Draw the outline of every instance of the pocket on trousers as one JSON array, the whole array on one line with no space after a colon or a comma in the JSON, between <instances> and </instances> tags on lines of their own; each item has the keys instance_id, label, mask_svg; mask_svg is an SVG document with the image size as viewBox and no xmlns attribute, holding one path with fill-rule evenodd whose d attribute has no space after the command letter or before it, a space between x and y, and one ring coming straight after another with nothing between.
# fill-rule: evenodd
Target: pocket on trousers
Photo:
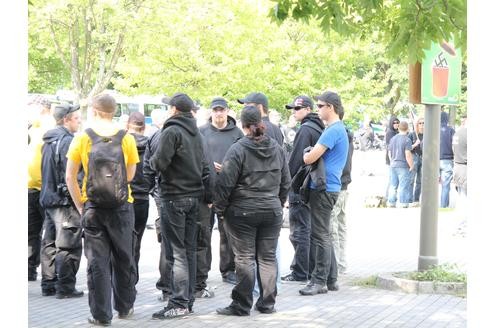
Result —
<instances>
[{"instance_id":1,"label":"pocket on trousers","mask_svg":"<svg viewBox=\"0 0 495 328\"><path fill-rule=\"evenodd\" d=\"M82 247L82 235L81 218L78 212L71 209L67 211L67 216L62 223L62 228L59 237L57 241L57 247L59 248L72 249Z\"/></svg>"}]
</instances>

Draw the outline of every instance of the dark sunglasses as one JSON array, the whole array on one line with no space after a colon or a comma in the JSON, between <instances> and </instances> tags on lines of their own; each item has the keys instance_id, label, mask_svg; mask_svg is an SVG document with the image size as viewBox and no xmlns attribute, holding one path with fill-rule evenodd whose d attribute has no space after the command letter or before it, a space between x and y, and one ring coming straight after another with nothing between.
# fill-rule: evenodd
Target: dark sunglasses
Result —
<instances>
[{"instance_id":1,"label":"dark sunglasses","mask_svg":"<svg viewBox=\"0 0 495 328\"><path fill-rule=\"evenodd\" d=\"M393 122L393 124L400 124L400 122L396 121L398 122Z\"/></svg>"},{"instance_id":2,"label":"dark sunglasses","mask_svg":"<svg viewBox=\"0 0 495 328\"><path fill-rule=\"evenodd\" d=\"M319 108L322 108L326 106L331 106L328 104L317 104L315 105Z\"/></svg>"}]
</instances>

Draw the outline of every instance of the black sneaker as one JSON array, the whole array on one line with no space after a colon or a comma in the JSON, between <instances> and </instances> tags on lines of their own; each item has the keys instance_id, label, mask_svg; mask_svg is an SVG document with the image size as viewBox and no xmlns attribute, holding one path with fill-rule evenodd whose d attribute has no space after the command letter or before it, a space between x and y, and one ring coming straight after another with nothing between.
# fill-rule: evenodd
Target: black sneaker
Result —
<instances>
[{"instance_id":1,"label":"black sneaker","mask_svg":"<svg viewBox=\"0 0 495 328\"><path fill-rule=\"evenodd\" d=\"M75 290L70 293L56 293L56 298L59 299L74 298L78 298L83 296L84 294L84 292L82 291Z\"/></svg>"},{"instance_id":2,"label":"black sneaker","mask_svg":"<svg viewBox=\"0 0 495 328\"><path fill-rule=\"evenodd\" d=\"M235 272L231 271L229 271L222 277L222 281L227 283L234 284L234 285L237 284L237 278Z\"/></svg>"},{"instance_id":3,"label":"black sneaker","mask_svg":"<svg viewBox=\"0 0 495 328\"><path fill-rule=\"evenodd\" d=\"M256 308L260 313L267 314L271 314L276 312L275 308L274 307L270 308L268 308L256 307Z\"/></svg>"},{"instance_id":4,"label":"black sneaker","mask_svg":"<svg viewBox=\"0 0 495 328\"><path fill-rule=\"evenodd\" d=\"M336 279L335 281L329 282L328 281L327 286L328 290L333 291L338 291L339 289L339 284L338 286Z\"/></svg>"},{"instance_id":5,"label":"black sneaker","mask_svg":"<svg viewBox=\"0 0 495 328\"><path fill-rule=\"evenodd\" d=\"M213 291L211 291L205 288L205 289L200 290L195 292L195 298L213 298L215 296Z\"/></svg>"},{"instance_id":6,"label":"black sneaker","mask_svg":"<svg viewBox=\"0 0 495 328\"><path fill-rule=\"evenodd\" d=\"M152 318L153 319L157 319L161 320L168 319L172 319L182 317L187 315L190 314L189 310L186 308L171 308L167 307L157 312L153 313Z\"/></svg>"},{"instance_id":7,"label":"black sneaker","mask_svg":"<svg viewBox=\"0 0 495 328\"><path fill-rule=\"evenodd\" d=\"M311 282L309 282L303 289L299 290L299 294L306 296L311 296L313 295L327 293L328 289L326 285L322 285Z\"/></svg>"},{"instance_id":8,"label":"black sneaker","mask_svg":"<svg viewBox=\"0 0 495 328\"><path fill-rule=\"evenodd\" d=\"M120 320L121 319L128 319L132 316L134 312L134 308L131 308L129 311L125 312L119 312L118 316Z\"/></svg>"},{"instance_id":9,"label":"black sneaker","mask_svg":"<svg viewBox=\"0 0 495 328\"><path fill-rule=\"evenodd\" d=\"M221 315L232 316L247 316L250 314L241 312L230 306L228 306L224 308L218 308L216 311L217 313Z\"/></svg>"},{"instance_id":10,"label":"black sneaker","mask_svg":"<svg viewBox=\"0 0 495 328\"><path fill-rule=\"evenodd\" d=\"M37 279L37 274L35 273L33 274L28 274L28 281L36 281Z\"/></svg>"},{"instance_id":11,"label":"black sneaker","mask_svg":"<svg viewBox=\"0 0 495 328\"><path fill-rule=\"evenodd\" d=\"M281 280L284 282L305 282L308 280L300 280L295 277L292 273L286 275L281 277Z\"/></svg>"},{"instance_id":12,"label":"black sneaker","mask_svg":"<svg viewBox=\"0 0 495 328\"><path fill-rule=\"evenodd\" d=\"M111 320L106 321L104 320L99 320L92 317L88 318L88 323L89 323L95 326L110 326L111 324Z\"/></svg>"},{"instance_id":13,"label":"black sneaker","mask_svg":"<svg viewBox=\"0 0 495 328\"><path fill-rule=\"evenodd\" d=\"M54 289L48 289L46 290L42 290L42 296L52 296L56 294L56 290Z\"/></svg>"}]
</instances>

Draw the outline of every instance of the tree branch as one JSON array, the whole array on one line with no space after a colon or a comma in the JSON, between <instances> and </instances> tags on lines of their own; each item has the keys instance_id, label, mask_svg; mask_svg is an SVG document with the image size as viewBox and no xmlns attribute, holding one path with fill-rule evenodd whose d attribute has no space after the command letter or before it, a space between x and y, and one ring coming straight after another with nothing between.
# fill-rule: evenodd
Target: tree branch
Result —
<instances>
[{"instance_id":1,"label":"tree branch","mask_svg":"<svg viewBox=\"0 0 495 328\"><path fill-rule=\"evenodd\" d=\"M458 29L462 31L465 29L460 27L459 27L455 21L454 22L453 17L449 14L449 9L448 4L446 0L442 0L443 3L446 10L446 12L448 15L448 17L453 26L454 26Z\"/></svg>"}]
</instances>

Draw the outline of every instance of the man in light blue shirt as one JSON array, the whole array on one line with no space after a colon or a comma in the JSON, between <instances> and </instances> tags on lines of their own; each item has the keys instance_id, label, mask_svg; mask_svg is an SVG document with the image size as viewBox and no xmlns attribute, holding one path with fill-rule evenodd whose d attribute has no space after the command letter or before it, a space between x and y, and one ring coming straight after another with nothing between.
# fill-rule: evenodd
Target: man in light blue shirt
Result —
<instances>
[{"instance_id":1,"label":"man in light blue shirt","mask_svg":"<svg viewBox=\"0 0 495 328\"><path fill-rule=\"evenodd\" d=\"M306 164L317 164L318 159L322 158L325 171L325 189L319 190L311 181L309 202L311 210L311 248L313 256L314 268L310 268L311 274L311 279L305 287L299 291L301 295L314 295L328 292L328 290L338 290L337 279L337 264L330 236L330 226L329 222L331 213L341 188L341 175L346 162L349 144L346 131L344 125L340 119L345 114L340 97L336 92L327 91L316 97L320 117L328 126L323 132L314 148L309 152L305 154L303 159Z\"/></svg>"}]
</instances>

